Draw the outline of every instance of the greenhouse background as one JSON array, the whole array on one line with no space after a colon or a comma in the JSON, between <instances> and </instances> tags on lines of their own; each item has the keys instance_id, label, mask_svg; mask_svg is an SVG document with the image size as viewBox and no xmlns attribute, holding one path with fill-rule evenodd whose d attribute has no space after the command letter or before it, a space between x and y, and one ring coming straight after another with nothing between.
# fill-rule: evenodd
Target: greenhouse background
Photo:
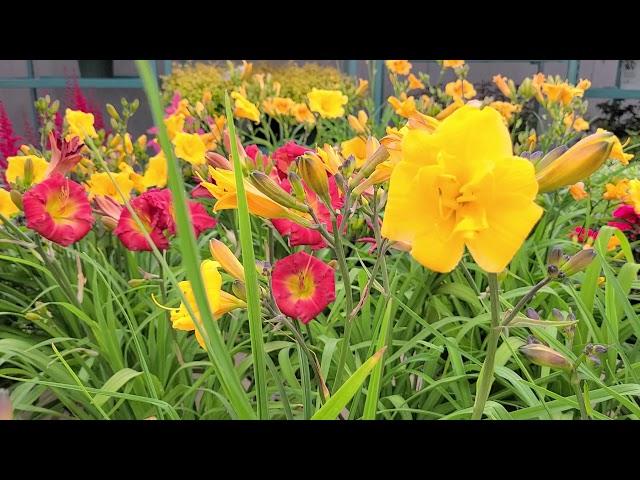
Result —
<instances>
[{"instance_id":1,"label":"greenhouse background","mask_svg":"<svg viewBox=\"0 0 640 480\"><path fill-rule=\"evenodd\" d=\"M93 104L117 103L123 96L131 100L138 97L144 104L144 97L133 60L109 60L103 76L95 75L89 68L83 73L79 60L5 60L0 65L0 100L4 105L9 118L13 119L16 133L24 136L26 123L34 124L35 114L32 103L39 97L48 93L54 98L63 98L66 87L70 79L77 78L80 86ZM581 78L591 80L592 88L584 95L589 101L588 117L597 117L599 112L597 104L613 99L627 100L636 104L640 98L640 72L635 67L635 61L619 60L470 60L471 67L468 79L473 83L479 85L490 83L493 75L499 73L513 79L518 83L524 78L538 72L548 75L559 75L574 83ZM368 78L367 62L363 60L295 60L296 64L314 63L324 66L334 67L353 76ZM390 82L384 71L384 62L380 59L378 74L384 81L374 94L379 103L394 92ZM134 133L142 134L151 122L149 110L143 107L132 121L131 128ZM422 72L437 77L440 68L435 60L412 60L415 73ZM153 64L159 77L171 72L174 65L184 64L185 60L156 60ZM271 65L282 65L291 62L284 60L264 61ZM226 60L199 60L195 62L224 64ZM90 61L96 64L103 61Z\"/></svg>"}]
</instances>

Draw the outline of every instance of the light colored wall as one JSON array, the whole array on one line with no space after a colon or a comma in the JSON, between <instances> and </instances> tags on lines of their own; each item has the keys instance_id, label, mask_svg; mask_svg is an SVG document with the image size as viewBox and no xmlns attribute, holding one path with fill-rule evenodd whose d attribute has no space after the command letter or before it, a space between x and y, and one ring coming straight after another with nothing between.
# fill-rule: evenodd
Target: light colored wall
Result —
<instances>
[{"instance_id":1,"label":"light colored wall","mask_svg":"<svg viewBox=\"0 0 640 480\"><path fill-rule=\"evenodd\" d=\"M131 131L136 134L143 133L151 124L151 120L142 90L133 89L84 89L88 98L98 105L104 106L107 102L119 105L120 98L124 96L129 100L140 98L141 106L131 123ZM536 72L537 67L525 61L516 63L498 61L490 63L472 63L469 79L475 83L490 81L493 75L499 73L513 79L518 83L523 78ZM0 97L18 134L25 135L24 121L31 121L31 92L26 89L0 89ZM613 60L581 60L579 77L591 79L593 87L608 87L615 84L618 61ZM78 61L74 60L34 60L34 72L36 76L68 76L79 75ZM27 75L26 61L18 60L0 61L0 77L22 77ZM135 63L130 60L114 60L114 75L119 76L136 76ZM426 72L436 79L439 69L433 62L421 61L412 61L415 71ZM544 66L545 73L566 76L566 62L548 61ZM313 62L336 67L344 66L345 60L302 60L297 63ZM37 96L49 93L52 97L64 99L64 89L38 89ZM357 70L360 77L367 77L367 68L364 61L359 61ZM590 99L589 113L594 116L598 111L595 105L603 99ZM387 78L384 88L385 99L393 91ZM283 60L272 60L276 65L288 62Z\"/></svg>"}]
</instances>

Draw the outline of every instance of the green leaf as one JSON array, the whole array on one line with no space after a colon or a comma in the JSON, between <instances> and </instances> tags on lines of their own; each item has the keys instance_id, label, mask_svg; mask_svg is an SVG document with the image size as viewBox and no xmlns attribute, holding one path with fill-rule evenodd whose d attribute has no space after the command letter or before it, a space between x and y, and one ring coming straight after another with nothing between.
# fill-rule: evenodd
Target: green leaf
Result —
<instances>
[{"instance_id":1,"label":"green leaf","mask_svg":"<svg viewBox=\"0 0 640 480\"><path fill-rule=\"evenodd\" d=\"M384 347L377 352L360 366L343 384L335 394L329 398L325 404L313 415L312 420L334 420L346 406L356 393L375 366L381 359L387 347Z\"/></svg>"},{"instance_id":2,"label":"green leaf","mask_svg":"<svg viewBox=\"0 0 640 480\"><path fill-rule=\"evenodd\" d=\"M116 392L132 379L142 374L143 373L129 368L123 368L117 372L106 381L100 391L109 392ZM106 394L99 394L94 397L93 403L97 406L102 406L110 397Z\"/></svg>"}]
</instances>

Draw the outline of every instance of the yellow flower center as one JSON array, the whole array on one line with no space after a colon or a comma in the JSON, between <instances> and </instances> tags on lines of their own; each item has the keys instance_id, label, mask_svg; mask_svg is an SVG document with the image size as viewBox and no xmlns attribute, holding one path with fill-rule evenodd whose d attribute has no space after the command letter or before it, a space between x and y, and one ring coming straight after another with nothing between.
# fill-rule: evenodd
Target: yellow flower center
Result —
<instances>
[{"instance_id":1,"label":"yellow flower center","mask_svg":"<svg viewBox=\"0 0 640 480\"><path fill-rule=\"evenodd\" d=\"M477 203L478 199L471 184L461 185L459 181L455 176L448 174L440 174L436 180L436 187L438 192L439 212L443 219L448 220L455 214L455 227L453 233L459 233L466 239L471 239L475 237L477 233L489 227L486 215L486 210Z\"/></svg>"},{"instance_id":2,"label":"yellow flower center","mask_svg":"<svg viewBox=\"0 0 640 480\"><path fill-rule=\"evenodd\" d=\"M287 288L297 299L304 300L311 298L314 294L316 288L311 275L307 275L306 272L299 272L299 273L290 275L286 281Z\"/></svg>"},{"instance_id":3,"label":"yellow flower center","mask_svg":"<svg viewBox=\"0 0 640 480\"><path fill-rule=\"evenodd\" d=\"M64 224L69 223L73 223L73 217L77 209L75 203L69 201L69 190L67 186L63 186L59 192L49 198L45 205L45 209L56 223L60 223Z\"/></svg>"}]
</instances>

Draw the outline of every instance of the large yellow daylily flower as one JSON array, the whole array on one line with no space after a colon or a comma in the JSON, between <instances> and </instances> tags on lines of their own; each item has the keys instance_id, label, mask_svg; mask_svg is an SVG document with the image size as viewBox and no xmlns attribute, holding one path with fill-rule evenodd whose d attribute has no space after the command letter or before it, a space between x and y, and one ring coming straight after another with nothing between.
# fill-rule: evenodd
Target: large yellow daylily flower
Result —
<instances>
[{"instance_id":1,"label":"large yellow daylily flower","mask_svg":"<svg viewBox=\"0 0 640 480\"><path fill-rule=\"evenodd\" d=\"M452 271L461 259L466 246L479 266L488 272L498 273L506 267L544 211L534 202L538 189L533 165L527 160L514 156L509 132L500 114L489 106L481 110L468 104L450 115L431 133L424 129L412 129L405 133L402 140L402 158L391 174L389 194L382 230L384 237L411 245L411 255L424 266L438 272Z\"/></svg>"}]
</instances>

